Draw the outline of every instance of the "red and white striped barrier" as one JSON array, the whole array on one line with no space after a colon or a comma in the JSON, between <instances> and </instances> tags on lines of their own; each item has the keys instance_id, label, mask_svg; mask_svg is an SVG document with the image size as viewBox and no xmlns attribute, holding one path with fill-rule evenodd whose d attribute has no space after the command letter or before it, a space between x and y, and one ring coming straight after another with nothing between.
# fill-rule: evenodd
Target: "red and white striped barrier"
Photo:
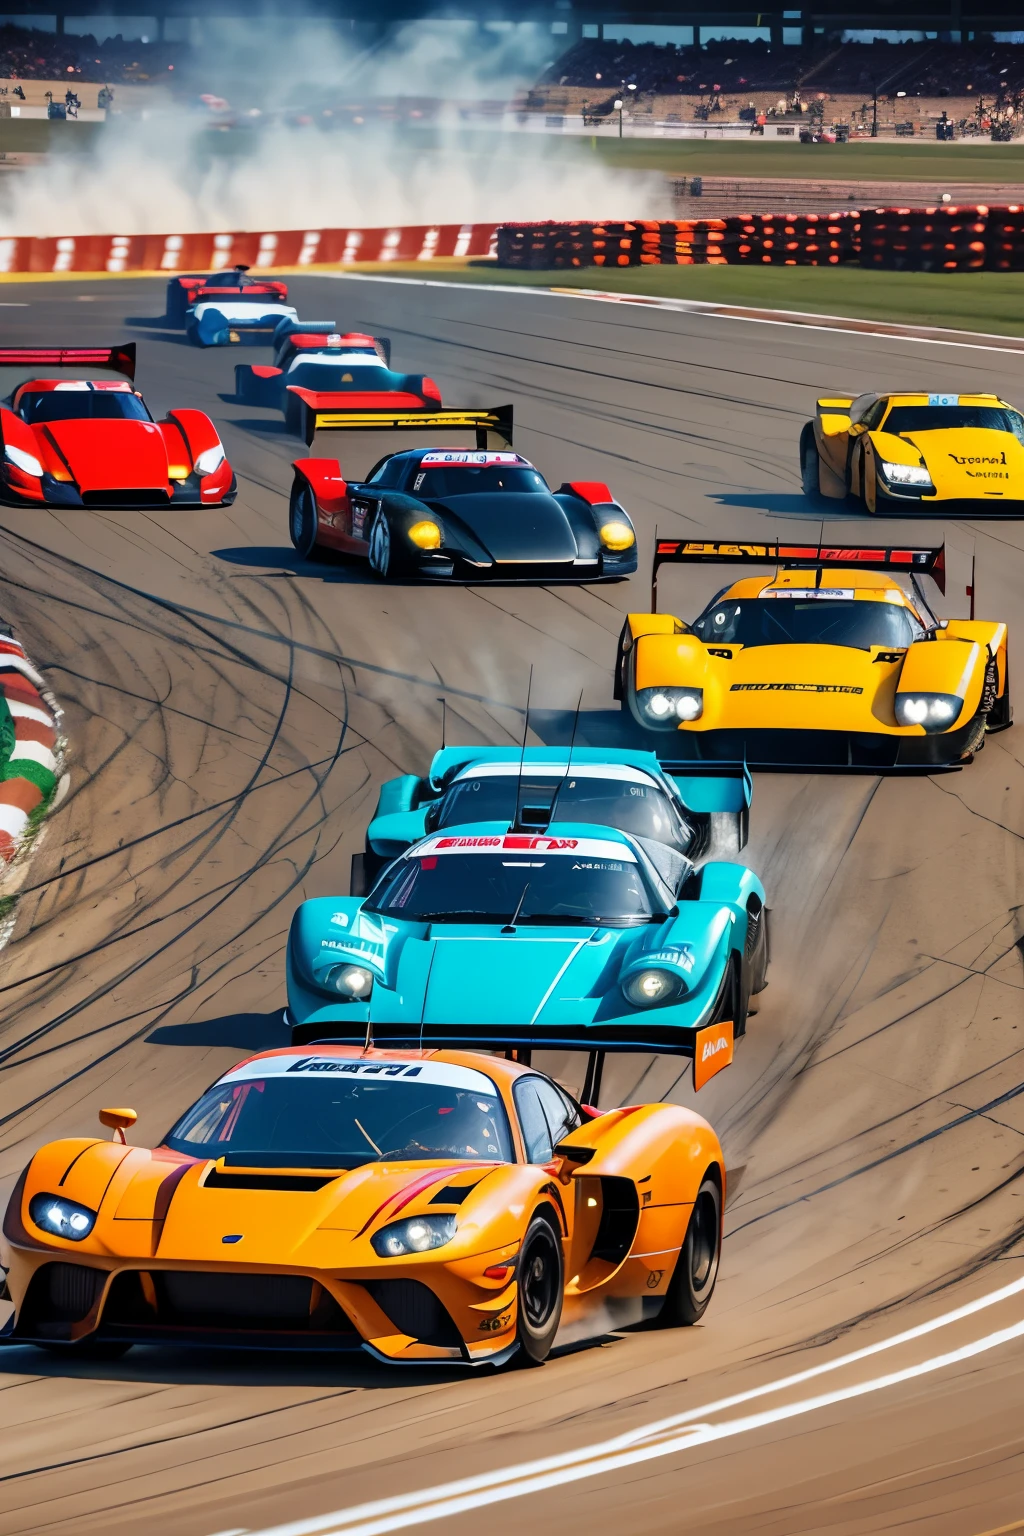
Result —
<instances>
[{"instance_id":1,"label":"red and white striped barrier","mask_svg":"<svg viewBox=\"0 0 1024 1536\"><path fill-rule=\"evenodd\" d=\"M0 869L12 860L27 829L31 814L55 793L59 768L57 720L45 692L45 682L28 660L20 643L8 635L0 635Z\"/></svg>"},{"instance_id":2,"label":"red and white striped barrier","mask_svg":"<svg viewBox=\"0 0 1024 1536\"><path fill-rule=\"evenodd\" d=\"M496 224L430 225L364 229L357 228L192 234L62 236L54 238L26 237L0 237L0 273L116 273L142 271L166 273L217 270L244 263L255 269L354 264L358 262L425 261L443 257L485 257L494 253Z\"/></svg>"}]
</instances>

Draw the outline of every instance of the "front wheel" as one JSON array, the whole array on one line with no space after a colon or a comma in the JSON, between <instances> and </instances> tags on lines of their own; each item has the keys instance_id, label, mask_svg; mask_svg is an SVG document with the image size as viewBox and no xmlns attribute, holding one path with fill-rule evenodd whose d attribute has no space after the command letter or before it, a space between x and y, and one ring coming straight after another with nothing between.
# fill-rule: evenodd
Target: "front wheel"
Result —
<instances>
[{"instance_id":1,"label":"front wheel","mask_svg":"<svg viewBox=\"0 0 1024 1536\"><path fill-rule=\"evenodd\" d=\"M524 1366L537 1366L544 1362L551 1350L559 1324L563 1298L563 1264L561 1243L550 1222L540 1215L531 1220L518 1261L518 1309L516 1336L519 1347L518 1358Z\"/></svg>"},{"instance_id":2,"label":"front wheel","mask_svg":"<svg viewBox=\"0 0 1024 1536\"><path fill-rule=\"evenodd\" d=\"M667 1327L691 1326L701 1319L711 1299L717 1278L720 1256L722 1232L722 1197L716 1180L707 1174L699 1188L677 1263L658 1322Z\"/></svg>"},{"instance_id":3,"label":"front wheel","mask_svg":"<svg viewBox=\"0 0 1024 1536\"><path fill-rule=\"evenodd\" d=\"M306 560L317 560L321 553L316 544L317 524L318 520L315 498L312 488L307 482L297 482L292 488L289 516L289 532L292 544L300 556Z\"/></svg>"},{"instance_id":4,"label":"front wheel","mask_svg":"<svg viewBox=\"0 0 1024 1536\"><path fill-rule=\"evenodd\" d=\"M378 508L370 530L368 555L370 568L379 579L387 581L394 573L395 561L391 528L383 508Z\"/></svg>"},{"instance_id":5,"label":"front wheel","mask_svg":"<svg viewBox=\"0 0 1024 1536\"><path fill-rule=\"evenodd\" d=\"M988 713L986 721L986 733L992 734L1009 728L1013 723L1013 714L1009 683L1008 662L1007 666L1003 694L997 698Z\"/></svg>"}]
</instances>

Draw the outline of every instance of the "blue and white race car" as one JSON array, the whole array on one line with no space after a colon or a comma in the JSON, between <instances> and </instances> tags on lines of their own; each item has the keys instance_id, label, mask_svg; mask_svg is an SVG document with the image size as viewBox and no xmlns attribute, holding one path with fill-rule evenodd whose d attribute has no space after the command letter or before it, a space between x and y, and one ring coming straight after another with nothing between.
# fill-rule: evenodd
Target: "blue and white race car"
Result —
<instances>
[{"instance_id":1,"label":"blue and white race car","mask_svg":"<svg viewBox=\"0 0 1024 1536\"><path fill-rule=\"evenodd\" d=\"M744 765L663 764L653 752L610 748L506 747L457 746L436 752L425 778L410 773L385 782L380 788L377 809L367 829L365 851L353 856L350 893L364 896L389 862L428 833L470 822L497 820L535 830L546 829L553 816L579 823L614 827L638 839L663 876L672 885L681 877L683 864L739 853L747 839L753 779Z\"/></svg>"},{"instance_id":2,"label":"blue and white race car","mask_svg":"<svg viewBox=\"0 0 1024 1536\"><path fill-rule=\"evenodd\" d=\"M210 289L200 291L185 316L185 335L194 346L211 347L244 344L270 345L282 322L293 323L297 317L297 310L264 286L255 284L219 294Z\"/></svg>"},{"instance_id":3,"label":"blue and white race car","mask_svg":"<svg viewBox=\"0 0 1024 1536\"><path fill-rule=\"evenodd\" d=\"M558 820L540 834L491 821L451 828L417 842L389 866L368 897L307 899L294 914L287 949L288 1020L295 1042L372 1040L379 1045L512 1046L695 1053L699 1033L715 1025L731 1059L733 1037L743 1035L752 997L766 986L768 943L765 892L755 873L740 865L714 861L697 868L685 861L675 888L667 883L639 839L610 827Z\"/></svg>"}]
</instances>

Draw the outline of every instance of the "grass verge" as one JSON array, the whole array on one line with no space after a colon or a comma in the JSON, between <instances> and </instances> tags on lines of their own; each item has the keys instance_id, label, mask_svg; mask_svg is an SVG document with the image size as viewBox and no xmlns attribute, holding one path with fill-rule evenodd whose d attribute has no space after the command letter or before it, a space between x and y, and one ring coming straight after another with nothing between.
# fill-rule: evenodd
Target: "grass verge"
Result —
<instances>
[{"instance_id":1,"label":"grass verge","mask_svg":"<svg viewBox=\"0 0 1024 1536\"><path fill-rule=\"evenodd\" d=\"M952 143L900 141L836 145L709 140L623 140L595 137L576 140L610 169L658 170L669 174L804 179L836 181L894 181L1019 183L1024 197L1024 142L997 146L985 141Z\"/></svg>"},{"instance_id":2,"label":"grass verge","mask_svg":"<svg viewBox=\"0 0 1024 1536\"><path fill-rule=\"evenodd\" d=\"M571 271L525 271L500 269L490 262L432 263L415 262L363 265L360 270L428 278L433 270L446 281L547 288L578 288L871 319L1008 335L1024 335L1024 273L929 274L867 271L855 267L815 268L695 266L642 267L607 271L595 267Z\"/></svg>"}]
</instances>

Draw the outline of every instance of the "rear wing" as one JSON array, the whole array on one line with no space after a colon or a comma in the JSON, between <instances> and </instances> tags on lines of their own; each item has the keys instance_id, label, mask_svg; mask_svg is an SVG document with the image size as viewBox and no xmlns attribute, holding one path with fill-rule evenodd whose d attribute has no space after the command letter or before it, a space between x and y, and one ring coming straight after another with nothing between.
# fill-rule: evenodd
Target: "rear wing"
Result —
<instances>
[{"instance_id":1,"label":"rear wing","mask_svg":"<svg viewBox=\"0 0 1024 1536\"><path fill-rule=\"evenodd\" d=\"M790 543L749 543L714 541L668 540L656 538L652 569L652 612L657 612L657 586L659 569L665 563L741 565L775 563L780 568L796 569L838 566L899 573L911 576L930 575L945 593L945 546L931 547L831 546Z\"/></svg>"},{"instance_id":2,"label":"rear wing","mask_svg":"<svg viewBox=\"0 0 1024 1536\"><path fill-rule=\"evenodd\" d=\"M451 1049L481 1051L516 1051L520 1056L535 1049L593 1052L641 1052L694 1058L698 1036L705 1032L657 1021L659 1009L653 1008L614 1024L565 1023L545 1026L501 1023L372 1023L369 1032L365 1023L332 1020L323 1024L323 1033L303 1044L345 1043L397 1049Z\"/></svg>"},{"instance_id":3,"label":"rear wing","mask_svg":"<svg viewBox=\"0 0 1024 1536\"><path fill-rule=\"evenodd\" d=\"M83 347L63 348L39 346L29 347L0 347L0 367L53 368L89 367L110 369L134 381L136 366L136 343L127 343L112 348L100 347Z\"/></svg>"},{"instance_id":4,"label":"rear wing","mask_svg":"<svg viewBox=\"0 0 1024 1536\"><path fill-rule=\"evenodd\" d=\"M315 410L304 402L301 437L310 446L315 436L323 431L384 431L415 432L426 437L428 444L432 434L458 432L473 433L476 449L485 450L490 446L489 440L492 435L511 448L513 437L513 406L509 404L486 410L481 409L399 412L387 409L346 411L332 410Z\"/></svg>"}]
</instances>

